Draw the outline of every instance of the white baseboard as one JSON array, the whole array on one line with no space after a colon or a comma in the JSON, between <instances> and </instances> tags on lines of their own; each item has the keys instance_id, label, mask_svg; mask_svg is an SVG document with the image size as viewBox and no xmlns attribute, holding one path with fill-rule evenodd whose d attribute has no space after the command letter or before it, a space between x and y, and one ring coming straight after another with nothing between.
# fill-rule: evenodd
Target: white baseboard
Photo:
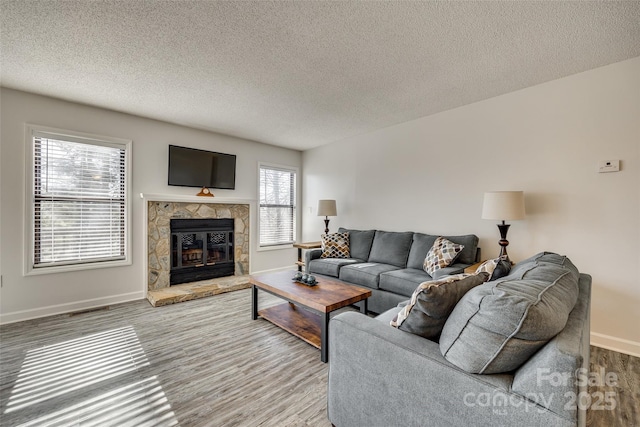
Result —
<instances>
[{"instance_id":1,"label":"white baseboard","mask_svg":"<svg viewBox=\"0 0 640 427\"><path fill-rule=\"evenodd\" d=\"M637 357L640 357L640 343L615 337L593 332L590 332L590 341L591 345Z\"/></svg>"},{"instance_id":2,"label":"white baseboard","mask_svg":"<svg viewBox=\"0 0 640 427\"><path fill-rule=\"evenodd\" d=\"M5 324L62 314L91 309L108 305L132 301L134 300L145 299L145 292L134 292L125 294L115 295L107 297L99 298L43 307L35 309L11 312L0 314L0 324Z\"/></svg>"},{"instance_id":3,"label":"white baseboard","mask_svg":"<svg viewBox=\"0 0 640 427\"><path fill-rule=\"evenodd\" d=\"M283 271L291 270L294 269L290 266L285 266L287 267L283 267L272 269L264 270L252 272L249 274L252 275L262 274L269 273Z\"/></svg>"}]
</instances>

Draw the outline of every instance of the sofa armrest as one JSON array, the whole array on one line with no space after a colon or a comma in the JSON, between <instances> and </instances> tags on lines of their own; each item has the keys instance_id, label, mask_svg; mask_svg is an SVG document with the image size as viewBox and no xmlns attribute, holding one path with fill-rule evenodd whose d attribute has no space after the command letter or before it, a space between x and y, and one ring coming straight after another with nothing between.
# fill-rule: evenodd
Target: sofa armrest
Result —
<instances>
[{"instance_id":1,"label":"sofa armrest","mask_svg":"<svg viewBox=\"0 0 640 427\"><path fill-rule=\"evenodd\" d=\"M515 372L513 387L514 391L521 394L528 394L534 400L556 412L576 421L578 426L586 425L586 405L578 405L578 396L588 391L586 379L589 371L590 313L591 289L591 276L581 273L579 281L580 292L577 302L570 314L565 328L546 345L537 352ZM610 403L605 401L606 406Z\"/></svg>"},{"instance_id":2,"label":"sofa armrest","mask_svg":"<svg viewBox=\"0 0 640 427\"><path fill-rule=\"evenodd\" d=\"M480 375L466 373L448 362L442 357L437 343L393 328L386 323L355 312L341 313L331 319L329 339L328 416L331 423L339 427L374 425L434 426L453 425L493 426L502 425L542 425L567 426L571 424L520 395L510 392L513 375Z\"/></svg>"},{"instance_id":3,"label":"sofa armrest","mask_svg":"<svg viewBox=\"0 0 640 427\"><path fill-rule=\"evenodd\" d=\"M312 250L307 250L305 253L305 272L308 273L309 271L309 265L310 261L315 259L319 259L322 253L322 249L310 249Z\"/></svg>"}]
</instances>

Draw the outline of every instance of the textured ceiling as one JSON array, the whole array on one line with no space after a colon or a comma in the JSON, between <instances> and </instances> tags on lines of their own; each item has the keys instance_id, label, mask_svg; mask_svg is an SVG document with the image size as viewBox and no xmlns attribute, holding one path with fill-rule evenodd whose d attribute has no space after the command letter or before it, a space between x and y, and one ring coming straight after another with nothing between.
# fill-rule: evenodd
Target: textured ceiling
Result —
<instances>
[{"instance_id":1,"label":"textured ceiling","mask_svg":"<svg viewBox=\"0 0 640 427\"><path fill-rule=\"evenodd\" d=\"M1 52L0 85L301 150L339 140L640 55L640 2L521 2L450 2L164 1L14 1L0 0Z\"/></svg>"}]
</instances>

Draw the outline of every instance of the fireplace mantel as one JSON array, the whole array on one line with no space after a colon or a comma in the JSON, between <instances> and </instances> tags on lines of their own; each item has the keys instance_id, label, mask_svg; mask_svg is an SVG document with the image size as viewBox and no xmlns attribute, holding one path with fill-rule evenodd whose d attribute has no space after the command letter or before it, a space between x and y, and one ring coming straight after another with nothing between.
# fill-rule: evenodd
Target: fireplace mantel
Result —
<instances>
[{"instance_id":1,"label":"fireplace mantel","mask_svg":"<svg viewBox=\"0 0 640 427\"><path fill-rule=\"evenodd\" d=\"M231 204L253 204L258 200L254 199L230 198L221 197L195 196L188 195L166 194L144 193L140 193L140 198L149 201L174 202L196 203Z\"/></svg>"}]
</instances>

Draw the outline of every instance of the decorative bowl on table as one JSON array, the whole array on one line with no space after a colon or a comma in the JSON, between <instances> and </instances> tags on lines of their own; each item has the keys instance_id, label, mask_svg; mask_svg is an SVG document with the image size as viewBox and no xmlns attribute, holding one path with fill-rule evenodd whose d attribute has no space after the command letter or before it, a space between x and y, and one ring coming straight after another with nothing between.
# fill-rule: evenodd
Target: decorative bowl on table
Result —
<instances>
[{"instance_id":1,"label":"decorative bowl on table","mask_svg":"<svg viewBox=\"0 0 640 427\"><path fill-rule=\"evenodd\" d=\"M308 274L304 274L300 272L298 272L292 279L294 282L302 284L308 286L313 286L317 285L317 281L315 277L315 276Z\"/></svg>"}]
</instances>

